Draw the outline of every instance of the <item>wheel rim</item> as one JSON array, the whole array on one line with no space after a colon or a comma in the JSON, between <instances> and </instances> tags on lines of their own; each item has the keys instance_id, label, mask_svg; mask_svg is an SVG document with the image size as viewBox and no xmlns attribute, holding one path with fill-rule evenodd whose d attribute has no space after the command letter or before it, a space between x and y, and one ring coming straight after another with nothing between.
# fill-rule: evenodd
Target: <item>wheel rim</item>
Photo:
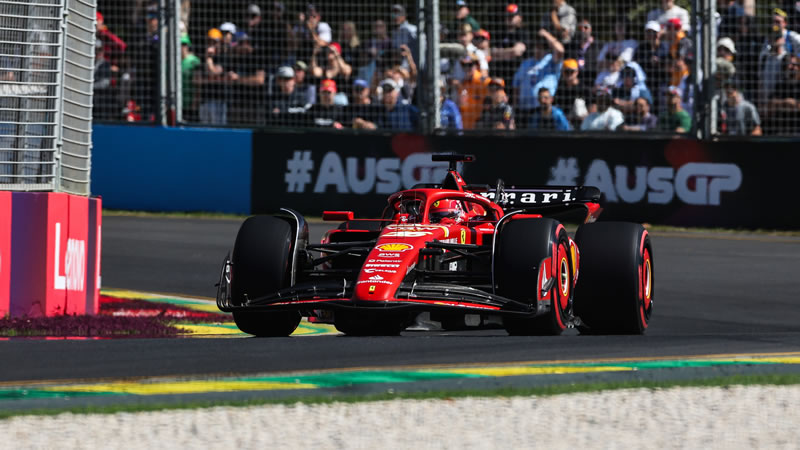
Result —
<instances>
[{"instance_id":1,"label":"wheel rim","mask_svg":"<svg viewBox=\"0 0 800 450\"><path fill-rule=\"evenodd\" d=\"M569 294L570 284L569 269L568 262L566 257L561 257L560 260L559 270L560 284L560 294L559 298L561 309L565 309L568 305Z\"/></svg>"},{"instance_id":2,"label":"wheel rim","mask_svg":"<svg viewBox=\"0 0 800 450\"><path fill-rule=\"evenodd\" d=\"M652 261L650 255L649 249L645 247L643 254L643 262L641 268L641 290L639 310L639 314L641 322L641 326L645 329L648 325L649 319L652 309L653 276L652 267Z\"/></svg>"}]
</instances>

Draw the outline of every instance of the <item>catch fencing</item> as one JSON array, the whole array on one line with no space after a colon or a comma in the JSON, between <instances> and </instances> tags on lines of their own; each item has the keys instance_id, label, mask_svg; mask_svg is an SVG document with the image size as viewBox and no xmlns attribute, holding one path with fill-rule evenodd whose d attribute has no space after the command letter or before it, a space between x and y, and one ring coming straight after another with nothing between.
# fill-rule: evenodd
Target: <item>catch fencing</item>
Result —
<instances>
[{"instance_id":1,"label":"catch fencing","mask_svg":"<svg viewBox=\"0 0 800 450\"><path fill-rule=\"evenodd\" d=\"M45 191L60 191L84 195L89 195L89 170L90 162L94 57L94 2L82 0L35 0L15 1L1 0L0 5L0 190Z\"/></svg>"},{"instance_id":2,"label":"catch fencing","mask_svg":"<svg viewBox=\"0 0 800 450\"><path fill-rule=\"evenodd\" d=\"M243 0L220 2L98 0L103 22L97 30L104 45L98 58L113 69L95 75L105 108L95 108L95 120L221 126L354 129L358 131L436 133L624 133L637 136L680 134L704 138L731 135L797 136L800 132L800 33L800 7L749 0L610 0L533 0L498 2L483 0L419 0L412 2L349 0L320 2Z\"/></svg>"}]
</instances>

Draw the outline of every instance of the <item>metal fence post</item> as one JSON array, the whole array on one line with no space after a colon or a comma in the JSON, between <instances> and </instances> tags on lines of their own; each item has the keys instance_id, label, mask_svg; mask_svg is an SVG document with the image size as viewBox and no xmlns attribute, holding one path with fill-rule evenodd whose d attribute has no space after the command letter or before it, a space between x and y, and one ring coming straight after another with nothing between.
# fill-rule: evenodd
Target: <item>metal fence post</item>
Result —
<instances>
[{"instance_id":1,"label":"metal fence post","mask_svg":"<svg viewBox=\"0 0 800 450\"><path fill-rule=\"evenodd\" d=\"M159 52L158 77L158 85L159 98L156 122L163 126L167 126L168 96L168 78L167 74L168 66L168 42L169 28L168 17L172 14L169 14L168 9L169 0L159 0L158 13L159 22L158 43Z\"/></svg>"},{"instance_id":2,"label":"metal fence post","mask_svg":"<svg viewBox=\"0 0 800 450\"><path fill-rule=\"evenodd\" d=\"M172 19L170 22L170 26L172 33L171 39L172 49L172 53L170 73L173 81L171 84L173 91L171 97L173 100L173 106L175 114L175 124L180 124L183 120L183 116L182 105L183 101L182 96L182 53L180 24L181 20L181 4L180 0L171 0L172 4Z\"/></svg>"},{"instance_id":3,"label":"metal fence post","mask_svg":"<svg viewBox=\"0 0 800 450\"><path fill-rule=\"evenodd\" d=\"M439 82L440 78L439 61L439 0L418 0L418 15L419 75L418 90L420 110L420 126L422 134L431 134L440 125L440 107Z\"/></svg>"},{"instance_id":4,"label":"metal fence post","mask_svg":"<svg viewBox=\"0 0 800 450\"><path fill-rule=\"evenodd\" d=\"M714 83L714 75L716 71L716 29L715 6L714 0L694 0L692 6L694 10L693 18L694 40L696 55L693 71L695 94L694 120L696 124L696 134L698 138L703 139L709 138L716 134L717 126L717 110L716 87Z\"/></svg>"}]
</instances>

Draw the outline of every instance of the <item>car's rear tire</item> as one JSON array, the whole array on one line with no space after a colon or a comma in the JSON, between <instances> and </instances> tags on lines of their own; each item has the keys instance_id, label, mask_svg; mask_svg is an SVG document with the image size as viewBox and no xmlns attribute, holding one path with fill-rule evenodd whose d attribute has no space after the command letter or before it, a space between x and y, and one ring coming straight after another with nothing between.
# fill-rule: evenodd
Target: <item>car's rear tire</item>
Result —
<instances>
[{"instance_id":1,"label":"car's rear tire","mask_svg":"<svg viewBox=\"0 0 800 450\"><path fill-rule=\"evenodd\" d=\"M290 263L293 243L291 226L285 221L271 216L254 216L245 220L238 232L232 256L232 272L231 289L233 305L243 305L247 299L252 300L275 292L289 284L291 268ZM297 327L301 318L300 312L294 311L280 311L268 312L240 310L233 313L235 322L241 331L261 337L289 336Z\"/></svg>"},{"instance_id":2,"label":"car's rear tire","mask_svg":"<svg viewBox=\"0 0 800 450\"><path fill-rule=\"evenodd\" d=\"M574 309L581 322L579 329L582 334L643 334L648 327L653 308L654 280L653 252L649 235L640 224L622 222L600 222L579 226L575 239L580 255L580 264L578 280L575 291Z\"/></svg>"},{"instance_id":3,"label":"car's rear tire","mask_svg":"<svg viewBox=\"0 0 800 450\"><path fill-rule=\"evenodd\" d=\"M573 266L568 237L565 228L557 221L547 218L513 220L502 227L497 239L494 273L499 295L523 302L527 302L536 305L538 297L540 265L551 257L556 259L555 281L549 292L550 297L549 312L532 318L507 317L503 319L504 327L510 335L559 335L565 330L571 318L573 282Z\"/></svg>"}]
</instances>

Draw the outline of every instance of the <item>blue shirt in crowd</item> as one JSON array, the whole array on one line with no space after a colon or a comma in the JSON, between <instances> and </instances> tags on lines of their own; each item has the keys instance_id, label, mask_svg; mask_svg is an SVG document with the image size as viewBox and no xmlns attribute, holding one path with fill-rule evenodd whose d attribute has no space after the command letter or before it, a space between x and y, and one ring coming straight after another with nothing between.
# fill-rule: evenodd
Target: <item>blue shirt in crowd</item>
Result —
<instances>
[{"instance_id":1,"label":"blue shirt in crowd","mask_svg":"<svg viewBox=\"0 0 800 450\"><path fill-rule=\"evenodd\" d=\"M451 99L444 99L441 104L440 119L440 126L444 129L453 129L462 130L463 128L462 118L458 106Z\"/></svg>"},{"instance_id":2,"label":"blue shirt in crowd","mask_svg":"<svg viewBox=\"0 0 800 450\"><path fill-rule=\"evenodd\" d=\"M543 116L540 109L535 110L530 119L529 125L529 129L566 131L573 130L571 125L560 108L553 106L552 109L551 115L548 117Z\"/></svg>"},{"instance_id":3,"label":"blue shirt in crowd","mask_svg":"<svg viewBox=\"0 0 800 450\"><path fill-rule=\"evenodd\" d=\"M376 124L378 128L386 129L412 131L417 129L418 123L418 109L405 101L400 100L391 111L386 111L385 108L378 118Z\"/></svg>"},{"instance_id":4,"label":"blue shirt in crowd","mask_svg":"<svg viewBox=\"0 0 800 450\"><path fill-rule=\"evenodd\" d=\"M540 88L545 87L550 91L551 95L555 96L560 76L562 63L555 61L552 54L548 54L540 60L533 58L524 60L514 76L512 85L519 94L519 109L533 109L539 106L538 99L538 92Z\"/></svg>"}]
</instances>

